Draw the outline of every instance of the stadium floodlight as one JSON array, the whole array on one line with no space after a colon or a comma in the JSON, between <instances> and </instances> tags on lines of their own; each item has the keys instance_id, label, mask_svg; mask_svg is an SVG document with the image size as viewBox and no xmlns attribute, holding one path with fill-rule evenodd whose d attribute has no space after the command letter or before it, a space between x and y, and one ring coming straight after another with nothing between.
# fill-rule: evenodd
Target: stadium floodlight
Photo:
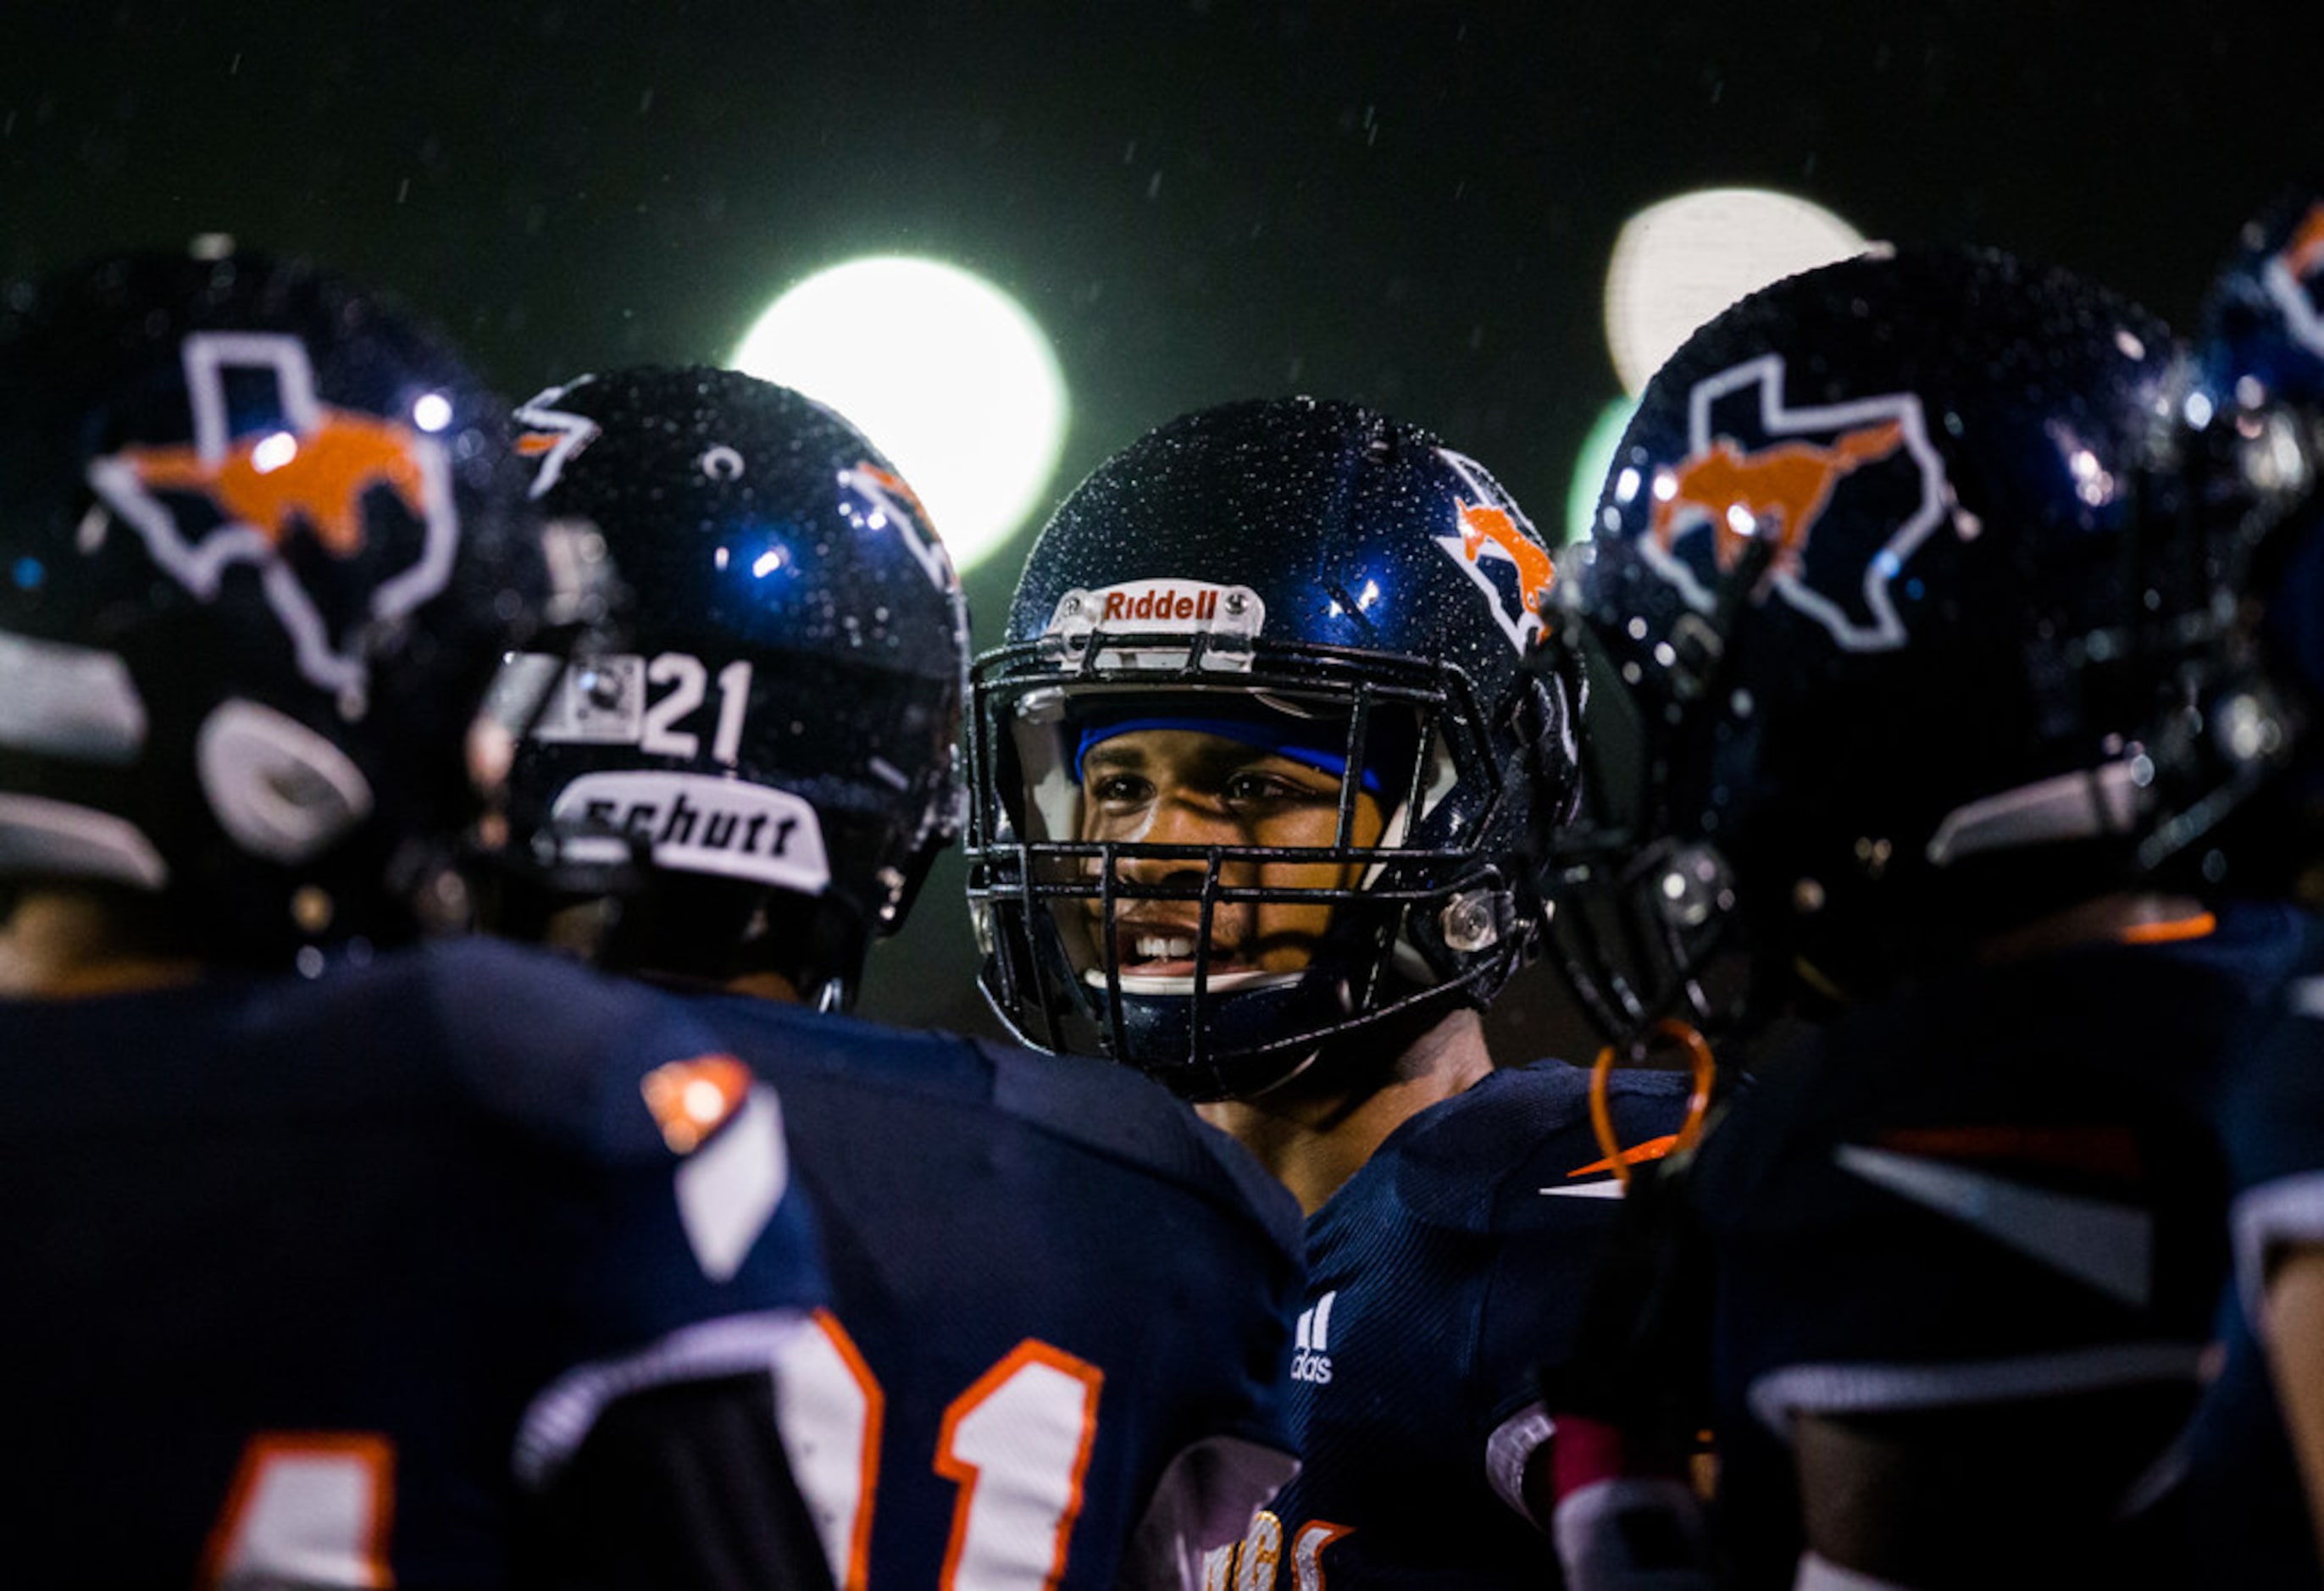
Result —
<instances>
[{"instance_id":1,"label":"stadium floodlight","mask_svg":"<svg viewBox=\"0 0 2324 1591\"><path fill-rule=\"evenodd\" d=\"M967 569L1001 545L1039 507L1060 455L1068 409L1065 384L1049 342L1033 318L1006 293L970 271L930 259L883 255L851 261L812 275L783 293L758 319L728 360L731 367L798 390L839 411L879 446L918 493L958 567Z\"/></svg>"}]
</instances>

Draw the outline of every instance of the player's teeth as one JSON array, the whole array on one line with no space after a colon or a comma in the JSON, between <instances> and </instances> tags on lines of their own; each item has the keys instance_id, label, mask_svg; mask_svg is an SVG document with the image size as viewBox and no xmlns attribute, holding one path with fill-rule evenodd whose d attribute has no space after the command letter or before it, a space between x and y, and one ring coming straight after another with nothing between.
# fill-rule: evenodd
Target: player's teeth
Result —
<instances>
[{"instance_id":1,"label":"player's teeth","mask_svg":"<svg viewBox=\"0 0 2324 1591\"><path fill-rule=\"evenodd\" d=\"M1148 959L1186 959L1194 956L1194 941L1191 938L1141 936L1135 941L1138 955Z\"/></svg>"}]
</instances>

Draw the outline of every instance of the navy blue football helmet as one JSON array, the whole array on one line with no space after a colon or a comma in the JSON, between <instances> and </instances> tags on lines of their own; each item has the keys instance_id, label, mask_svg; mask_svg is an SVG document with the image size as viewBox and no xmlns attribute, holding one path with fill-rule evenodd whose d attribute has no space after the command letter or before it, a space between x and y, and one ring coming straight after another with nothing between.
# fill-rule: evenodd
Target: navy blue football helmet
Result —
<instances>
[{"instance_id":1,"label":"navy blue football helmet","mask_svg":"<svg viewBox=\"0 0 2324 1591\"><path fill-rule=\"evenodd\" d=\"M2222 814L2255 796L2225 839L2238 872L2274 879L2296 876L2305 895L2324 897L2324 879L2314 869L2318 836L2324 836L2324 739L2314 728L2324 709L2324 185L2292 189L2246 227L2206 299L2180 410L2182 464L2218 567L2236 600L2222 631L2205 709L2203 747L2217 771L2215 798L2181 822Z\"/></svg>"},{"instance_id":2,"label":"navy blue football helmet","mask_svg":"<svg viewBox=\"0 0 2324 1591\"><path fill-rule=\"evenodd\" d=\"M1541 834L1569 814L1576 784L1570 691L1540 642L1554 567L1522 512L1483 468L1425 431L1350 404L1296 399L1231 404L1178 418L1112 456L1067 498L1040 534L1016 590L1004 643L976 664L971 727L970 899L985 953L981 980L994 1008L1022 1039L1055 1052L1109 1056L1148 1072L1190 1099L1250 1096L1281 1082L1342 1042L1493 996L1539 942ZM1338 818L1330 847L1195 846L1090 836L1079 767L1102 737L1149 724L1196 729L1268 747L1337 779ZM1325 907L1329 924L1298 969L1233 966L1214 938L1231 911ZM1365 794L1385 819L1376 844L1360 843L1355 814ZM1285 882L1293 866L1336 869L1340 883ZM1140 950L1141 918L1171 920Z\"/></svg>"},{"instance_id":3,"label":"navy blue football helmet","mask_svg":"<svg viewBox=\"0 0 2324 1591\"><path fill-rule=\"evenodd\" d=\"M641 367L586 377L540 394L518 409L521 446L539 460L535 491L557 546L601 541L625 587L620 648L575 657L530 729L510 781L519 842L555 897L603 898L613 915L596 954L607 964L724 981L748 972L776 971L808 998L840 1007L851 1000L870 942L898 928L932 860L958 832L956 743L966 665L966 619L955 574L918 501L887 460L852 424L800 393L728 370ZM510 680L561 667L556 658L525 658L511 668Z\"/></svg>"},{"instance_id":4,"label":"navy blue football helmet","mask_svg":"<svg viewBox=\"0 0 2324 1591\"><path fill-rule=\"evenodd\" d=\"M2211 585L2204 562L2151 510L2176 349L2166 328L2135 307L2087 282L1988 253L1906 250L1858 258L1787 279L1748 297L1697 332L1650 382L1606 481L1592 544L1578 551L1561 634L1585 656L1596 701L1590 818L1572 830L1560 876L1578 907L1561 915L1561 959L1604 1026L1626 1036L1669 1016L1712 1028L1766 1018L1803 991L1851 998L1961 952L1972 941L2135 878L2169 741L2185 721Z\"/></svg>"},{"instance_id":5,"label":"navy blue football helmet","mask_svg":"<svg viewBox=\"0 0 2324 1591\"><path fill-rule=\"evenodd\" d=\"M475 713L504 649L541 613L545 570L503 410L444 343L364 290L296 261L135 256L105 260L0 299L0 873L14 885L59 880L124 891L177 952L259 965L304 964L339 941L394 941L459 913L453 855L480 801L467 751Z\"/></svg>"}]
</instances>

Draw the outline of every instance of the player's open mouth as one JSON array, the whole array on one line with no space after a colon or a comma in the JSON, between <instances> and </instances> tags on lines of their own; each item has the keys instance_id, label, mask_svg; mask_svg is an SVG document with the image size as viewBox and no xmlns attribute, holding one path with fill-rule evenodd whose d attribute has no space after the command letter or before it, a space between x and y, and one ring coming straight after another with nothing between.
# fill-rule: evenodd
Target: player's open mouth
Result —
<instances>
[{"instance_id":1,"label":"player's open mouth","mask_svg":"<svg viewBox=\"0 0 2324 1591\"><path fill-rule=\"evenodd\" d=\"M1112 946L1113 982L1124 994L1185 997L1195 993L1198 962L1202 987L1213 994L1298 981L1301 972L1263 970L1255 943L1219 937L1220 918L1232 919L1232 914L1222 913L1214 918L1207 954L1203 954L1198 918L1117 917L1109 935L1092 924L1093 937ZM1082 979L1091 989L1104 989L1110 986L1107 968L1103 963L1084 970Z\"/></svg>"},{"instance_id":2,"label":"player's open mouth","mask_svg":"<svg viewBox=\"0 0 2324 1591\"><path fill-rule=\"evenodd\" d=\"M1112 935L1115 964L1122 975L1140 977L1192 978L1196 972L1201 941L1195 924L1131 922L1118 923ZM1206 957L1199 958L1209 975L1253 970L1235 946L1212 938Z\"/></svg>"}]
</instances>

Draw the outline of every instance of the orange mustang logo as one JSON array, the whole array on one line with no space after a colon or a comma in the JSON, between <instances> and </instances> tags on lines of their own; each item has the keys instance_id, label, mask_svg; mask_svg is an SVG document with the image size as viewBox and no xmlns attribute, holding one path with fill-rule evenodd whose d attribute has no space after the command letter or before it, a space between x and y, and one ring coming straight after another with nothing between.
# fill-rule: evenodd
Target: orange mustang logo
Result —
<instances>
[{"instance_id":1,"label":"orange mustang logo","mask_svg":"<svg viewBox=\"0 0 2324 1591\"><path fill-rule=\"evenodd\" d=\"M1488 542L1496 547L1515 563L1524 607L1529 612L1540 616L1556 575L1550 552L1519 529L1508 510L1487 504L1458 503L1462 550L1469 563L1476 564Z\"/></svg>"},{"instance_id":2,"label":"orange mustang logo","mask_svg":"<svg viewBox=\"0 0 2324 1591\"><path fill-rule=\"evenodd\" d=\"M1902 423L1893 420L1840 434L1829 446L1792 440L1750 453L1723 437L1657 477L1650 529L1657 545L1668 550L1682 527L1676 522L1683 510L1698 510L1712 524L1714 560L1722 571L1731 569L1765 523L1776 521L1775 568L1794 569L1811 528L1827 505L1839 480L1860 466L1892 455L1904 440ZM1729 516L1738 508L1748 520L1739 528Z\"/></svg>"},{"instance_id":3,"label":"orange mustang logo","mask_svg":"<svg viewBox=\"0 0 2324 1591\"><path fill-rule=\"evenodd\" d=\"M311 429L297 434L286 429L240 439L221 458L207 463L193 446L128 447L117 455L141 485L149 490L207 494L232 520L257 529L280 549L294 524L303 524L327 551L341 559L357 555L364 546L362 501L375 484L390 488L416 517L426 518L426 484L415 434L401 426L356 412L326 409Z\"/></svg>"},{"instance_id":4,"label":"orange mustang logo","mask_svg":"<svg viewBox=\"0 0 2324 1591\"><path fill-rule=\"evenodd\" d=\"M892 495L905 502L925 521L932 521L924 503L908 483L893 472L881 467L867 460L855 465L854 473L869 479Z\"/></svg>"}]
</instances>

